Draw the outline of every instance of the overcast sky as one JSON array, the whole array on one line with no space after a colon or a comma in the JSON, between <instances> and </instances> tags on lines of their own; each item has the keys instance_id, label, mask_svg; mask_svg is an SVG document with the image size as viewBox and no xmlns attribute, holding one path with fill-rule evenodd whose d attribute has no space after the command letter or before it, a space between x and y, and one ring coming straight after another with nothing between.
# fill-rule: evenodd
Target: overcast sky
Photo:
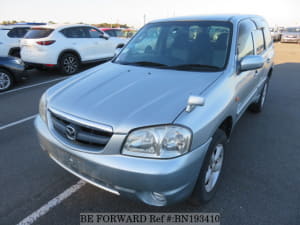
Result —
<instances>
[{"instance_id":1,"label":"overcast sky","mask_svg":"<svg viewBox=\"0 0 300 225\"><path fill-rule=\"evenodd\" d=\"M59 23L63 23L67 22L74 23L82 22L89 23L99 23L103 22L114 23L125 23L132 26L139 27L143 25L144 19L144 15L146 15L146 21L167 17L214 13L219 14L237 13L258 14L264 16L271 26L278 25L300 25L300 0L246 0L248 1L240 0L50 0L1 0L0 13L0 21L7 20L21 20L39 22L44 22L53 21Z\"/></svg>"}]
</instances>

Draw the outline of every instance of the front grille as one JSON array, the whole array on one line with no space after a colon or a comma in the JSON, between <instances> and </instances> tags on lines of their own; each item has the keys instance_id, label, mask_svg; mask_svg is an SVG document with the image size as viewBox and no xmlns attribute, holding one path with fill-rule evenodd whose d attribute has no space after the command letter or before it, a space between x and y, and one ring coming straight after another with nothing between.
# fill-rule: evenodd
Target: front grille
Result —
<instances>
[{"instance_id":1,"label":"front grille","mask_svg":"<svg viewBox=\"0 0 300 225\"><path fill-rule=\"evenodd\" d=\"M82 147L87 147L87 150L93 150L95 151L103 149L109 141L112 135L112 132L105 131L98 128L88 126L80 123L74 122L52 112L50 112L52 128L59 137L64 141L74 145L78 145Z\"/></svg>"}]
</instances>

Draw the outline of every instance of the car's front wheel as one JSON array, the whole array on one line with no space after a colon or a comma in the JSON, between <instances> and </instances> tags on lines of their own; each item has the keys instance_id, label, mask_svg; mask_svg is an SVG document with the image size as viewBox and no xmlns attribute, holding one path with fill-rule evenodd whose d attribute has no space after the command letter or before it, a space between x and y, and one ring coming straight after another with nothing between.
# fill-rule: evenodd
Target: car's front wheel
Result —
<instances>
[{"instance_id":1,"label":"car's front wheel","mask_svg":"<svg viewBox=\"0 0 300 225\"><path fill-rule=\"evenodd\" d=\"M13 86L14 82L14 80L12 74L8 71L4 69L0 69L0 92L5 91L9 89Z\"/></svg>"},{"instance_id":2,"label":"car's front wheel","mask_svg":"<svg viewBox=\"0 0 300 225\"><path fill-rule=\"evenodd\" d=\"M65 53L67 54L63 54L60 58L60 60L59 65L60 63L60 69L64 74L69 75L76 74L74 73L78 72L80 64L80 61L76 55L71 53Z\"/></svg>"},{"instance_id":3,"label":"car's front wheel","mask_svg":"<svg viewBox=\"0 0 300 225\"><path fill-rule=\"evenodd\" d=\"M225 148L226 140L227 140L225 132L222 130L218 129L214 135L211 143L205 157L196 185L190 199L190 202L197 205L207 202L212 199L216 191L219 181L222 170L224 160Z\"/></svg>"}]
</instances>

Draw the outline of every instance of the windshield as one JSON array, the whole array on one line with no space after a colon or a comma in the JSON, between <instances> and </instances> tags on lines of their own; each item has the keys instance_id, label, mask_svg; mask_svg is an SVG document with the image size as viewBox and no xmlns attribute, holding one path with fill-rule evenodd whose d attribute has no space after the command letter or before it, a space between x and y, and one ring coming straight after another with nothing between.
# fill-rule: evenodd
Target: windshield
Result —
<instances>
[{"instance_id":1,"label":"windshield","mask_svg":"<svg viewBox=\"0 0 300 225\"><path fill-rule=\"evenodd\" d=\"M165 22L148 24L138 33L134 37L113 62L121 64L141 66L156 67L183 70L203 70L214 71L224 69L226 65L229 51L232 32L232 24L228 22L206 21L177 21L175 22Z\"/></svg>"}]
</instances>

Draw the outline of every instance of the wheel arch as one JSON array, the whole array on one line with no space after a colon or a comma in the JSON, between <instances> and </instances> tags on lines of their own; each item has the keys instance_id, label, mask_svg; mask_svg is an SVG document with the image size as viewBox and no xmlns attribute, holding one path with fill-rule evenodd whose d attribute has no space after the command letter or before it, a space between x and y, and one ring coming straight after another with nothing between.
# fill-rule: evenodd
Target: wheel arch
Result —
<instances>
[{"instance_id":1,"label":"wheel arch","mask_svg":"<svg viewBox=\"0 0 300 225\"><path fill-rule=\"evenodd\" d=\"M15 78L14 73L8 68L3 66L0 66L0 69L7 71L12 77L14 80Z\"/></svg>"},{"instance_id":2,"label":"wheel arch","mask_svg":"<svg viewBox=\"0 0 300 225\"><path fill-rule=\"evenodd\" d=\"M219 126L218 129L220 129L224 131L227 137L227 139L229 139L231 135L233 126L233 120L232 116L229 116L225 118Z\"/></svg>"},{"instance_id":3,"label":"wheel arch","mask_svg":"<svg viewBox=\"0 0 300 225\"><path fill-rule=\"evenodd\" d=\"M76 50L72 49L66 49L64 50L59 54L57 64L61 63L60 62L61 57L65 54L69 53L73 54L77 56L81 64L82 60L81 56Z\"/></svg>"}]
</instances>

